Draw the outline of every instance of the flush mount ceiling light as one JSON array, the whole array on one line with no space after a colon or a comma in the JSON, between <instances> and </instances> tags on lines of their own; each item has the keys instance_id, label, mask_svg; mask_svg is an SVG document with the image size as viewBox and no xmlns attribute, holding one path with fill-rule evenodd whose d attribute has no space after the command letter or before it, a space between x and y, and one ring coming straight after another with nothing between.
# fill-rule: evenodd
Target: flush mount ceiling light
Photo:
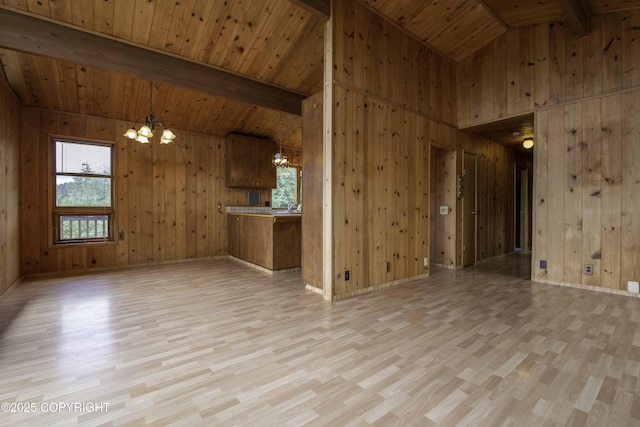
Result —
<instances>
[{"instance_id":1,"label":"flush mount ceiling light","mask_svg":"<svg viewBox=\"0 0 640 427\"><path fill-rule=\"evenodd\" d=\"M527 138L523 140L523 147L527 149L531 149L534 145L534 140L531 138Z\"/></svg>"},{"instance_id":2,"label":"flush mount ceiling light","mask_svg":"<svg viewBox=\"0 0 640 427\"><path fill-rule=\"evenodd\" d=\"M149 113L145 118L136 120L131 127L122 135L128 138L143 143L150 143L149 138L153 137L153 132L157 126L162 127L162 135L160 141L161 144L168 144L176 138L176 135L169 129L167 127L163 121L153 115L152 104L153 88L158 89L159 85L158 83L149 82ZM137 122L142 124L138 130L135 129Z\"/></svg>"},{"instance_id":3,"label":"flush mount ceiling light","mask_svg":"<svg viewBox=\"0 0 640 427\"><path fill-rule=\"evenodd\" d=\"M279 125L280 129L279 134L279 151L273 155L272 162L273 167L286 167L289 165L288 156L282 152L282 114L280 111L279 121Z\"/></svg>"}]
</instances>

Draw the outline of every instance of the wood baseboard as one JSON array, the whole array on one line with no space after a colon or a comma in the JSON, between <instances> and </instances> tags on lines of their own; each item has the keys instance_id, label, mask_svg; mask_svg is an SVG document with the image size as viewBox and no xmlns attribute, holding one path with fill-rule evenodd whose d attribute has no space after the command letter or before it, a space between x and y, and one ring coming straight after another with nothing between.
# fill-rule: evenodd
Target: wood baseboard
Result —
<instances>
[{"instance_id":1,"label":"wood baseboard","mask_svg":"<svg viewBox=\"0 0 640 427\"><path fill-rule=\"evenodd\" d=\"M227 255L220 255L222 256L195 258L155 262L142 263L108 267L90 268L40 273L35 273L24 275L24 281L53 278L68 277L81 276L89 274L113 271L118 271L143 267L149 267L161 265L181 264L202 261L225 258L227 258Z\"/></svg>"},{"instance_id":2,"label":"wood baseboard","mask_svg":"<svg viewBox=\"0 0 640 427\"><path fill-rule=\"evenodd\" d=\"M23 281L23 277L21 277L15 281L1 296L0 294L0 303L2 303L5 298Z\"/></svg>"},{"instance_id":3,"label":"wood baseboard","mask_svg":"<svg viewBox=\"0 0 640 427\"><path fill-rule=\"evenodd\" d=\"M640 294L632 293L625 290L608 288L601 287L589 285L579 284L548 280L543 281L541 280L531 280L535 283L540 283L572 288L591 291L603 293L612 294L630 297L635 298L640 298Z\"/></svg>"},{"instance_id":4,"label":"wood baseboard","mask_svg":"<svg viewBox=\"0 0 640 427\"><path fill-rule=\"evenodd\" d=\"M418 280L429 277L429 273L423 274L393 281L384 283L366 288L356 290L356 291L333 296L330 301L337 301L349 298L378 290L383 289L413 281Z\"/></svg>"}]
</instances>

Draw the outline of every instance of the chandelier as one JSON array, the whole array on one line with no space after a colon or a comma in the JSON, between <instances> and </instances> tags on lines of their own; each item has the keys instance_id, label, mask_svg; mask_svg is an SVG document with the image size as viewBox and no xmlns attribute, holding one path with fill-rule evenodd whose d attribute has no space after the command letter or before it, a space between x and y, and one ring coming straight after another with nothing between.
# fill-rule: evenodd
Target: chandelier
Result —
<instances>
[{"instance_id":1,"label":"chandelier","mask_svg":"<svg viewBox=\"0 0 640 427\"><path fill-rule=\"evenodd\" d=\"M287 167L289 163L288 156L282 152L282 114L280 111L279 122L279 128L280 126L279 135L279 145L280 143L279 151L273 155L272 162L273 167Z\"/></svg>"},{"instance_id":2,"label":"chandelier","mask_svg":"<svg viewBox=\"0 0 640 427\"><path fill-rule=\"evenodd\" d=\"M176 138L176 135L169 129L167 127L163 121L153 115L152 104L153 88L158 89L159 85L158 83L149 82L149 113L145 118L136 120L132 125L123 135L128 138L143 143L150 143L149 138L153 137L153 132L156 126L162 126L162 135L160 141L161 144L168 144ZM137 123L143 123L138 130L134 129Z\"/></svg>"}]
</instances>

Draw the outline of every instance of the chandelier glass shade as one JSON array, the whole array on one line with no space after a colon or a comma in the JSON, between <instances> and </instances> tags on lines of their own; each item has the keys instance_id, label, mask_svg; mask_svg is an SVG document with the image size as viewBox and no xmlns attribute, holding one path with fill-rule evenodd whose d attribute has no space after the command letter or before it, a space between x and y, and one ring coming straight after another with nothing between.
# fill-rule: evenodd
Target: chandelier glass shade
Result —
<instances>
[{"instance_id":1,"label":"chandelier glass shade","mask_svg":"<svg viewBox=\"0 0 640 427\"><path fill-rule=\"evenodd\" d=\"M272 163L274 167L286 167L288 164L288 157L287 155L280 152L273 154L273 156Z\"/></svg>"},{"instance_id":2,"label":"chandelier glass shade","mask_svg":"<svg viewBox=\"0 0 640 427\"><path fill-rule=\"evenodd\" d=\"M165 125L164 121L154 116L152 109L153 92L153 88L158 89L159 84L151 82L149 84L149 113L145 118L137 120L131 126L123 135L128 138L143 143L149 143L154 134L155 129L162 127L162 132L160 142L162 144L168 144L176 138L176 135ZM141 125L137 131L135 127L139 122Z\"/></svg>"},{"instance_id":3,"label":"chandelier glass shade","mask_svg":"<svg viewBox=\"0 0 640 427\"><path fill-rule=\"evenodd\" d=\"M279 141L279 151L273 155L272 161L272 165L277 168L278 167L288 167L289 163L288 155L284 154L282 151L282 113L280 113L279 120L279 129L280 127L279 134L280 134Z\"/></svg>"}]
</instances>

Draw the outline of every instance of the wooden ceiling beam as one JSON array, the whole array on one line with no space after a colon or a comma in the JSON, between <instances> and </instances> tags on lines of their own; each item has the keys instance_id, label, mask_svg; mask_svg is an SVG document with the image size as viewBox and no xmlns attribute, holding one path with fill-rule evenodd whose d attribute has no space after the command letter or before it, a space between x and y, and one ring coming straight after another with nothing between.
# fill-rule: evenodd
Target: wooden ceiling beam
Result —
<instances>
[{"instance_id":1,"label":"wooden ceiling beam","mask_svg":"<svg viewBox=\"0 0 640 427\"><path fill-rule=\"evenodd\" d=\"M307 10L308 11L325 20L330 19L330 0L288 0L292 3Z\"/></svg>"},{"instance_id":2,"label":"wooden ceiling beam","mask_svg":"<svg viewBox=\"0 0 640 427\"><path fill-rule=\"evenodd\" d=\"M566 22L570 25L575 32L578 38L588 35L588 11L583 6L580 0L557 0L563 10Z\"/></svg>"},{"instance_id":3,"label":"wooden ceiling beam","mask_svg":"<svg viewBox=\"0 0 640 427\"><path fill-rule=\"evenodd\" d=\"M123 42L115 38L78 29L0 7L0 47L43 56L130 75L151 81L164 83L287 113L301 115L301 105L304 95L290 91L217 68L158 51Z\"/></svg>"}]
</instances>

